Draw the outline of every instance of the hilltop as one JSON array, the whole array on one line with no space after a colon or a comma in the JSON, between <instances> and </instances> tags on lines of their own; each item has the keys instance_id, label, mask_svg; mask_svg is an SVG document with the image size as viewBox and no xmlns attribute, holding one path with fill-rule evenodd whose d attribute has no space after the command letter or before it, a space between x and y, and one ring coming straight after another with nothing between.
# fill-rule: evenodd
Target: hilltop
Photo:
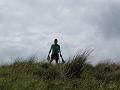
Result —
<instances>
[{"instance_id":1,"label":"hilltop","mask_svg":"<svg viewBox=\"0 0 120 90\"><path fill-rule=\"evenodd\" d=\"M57 64L57 65L41 62L36 62L36 58L34 57L32 57L26 60L20 60L20 59L16 61L12 64L8 65L1 65L0 68L0 90L119 90L120 88L120 64L110 63L109 62L105 63L100 63L94 66L86 62L88 58L89 54L88 52L84 52L76 55L65 63L66 64Z\"/></svg>"}]
</instances>

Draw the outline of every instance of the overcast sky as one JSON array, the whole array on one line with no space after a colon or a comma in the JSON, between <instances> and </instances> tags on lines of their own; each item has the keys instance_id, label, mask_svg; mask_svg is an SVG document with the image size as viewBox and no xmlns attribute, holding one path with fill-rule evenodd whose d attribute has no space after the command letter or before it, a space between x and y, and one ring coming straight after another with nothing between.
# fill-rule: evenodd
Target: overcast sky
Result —
<instances>
[{"instance_id":1,"label":"overcast sky","mask_svg":"<svg viewBox=\"0 0 120 90\"><path fill-rule=\"evenodd\" d=\"M47 56L50 46L53 42L53 38L58 38L59 42L61 46L62 52L65 58L67 58L72 55L79 49L91 48L95 50L94 51L91 56L92 60L91 61L92 63L96 63L104 59L110 58L116 61L120 61L120 27L120 0L0 0L0 63L7 63L11 62L11 58L22 57L26 57L32 55L36 55L41 58L45 58Z\"/></svg>"}]
</instances>

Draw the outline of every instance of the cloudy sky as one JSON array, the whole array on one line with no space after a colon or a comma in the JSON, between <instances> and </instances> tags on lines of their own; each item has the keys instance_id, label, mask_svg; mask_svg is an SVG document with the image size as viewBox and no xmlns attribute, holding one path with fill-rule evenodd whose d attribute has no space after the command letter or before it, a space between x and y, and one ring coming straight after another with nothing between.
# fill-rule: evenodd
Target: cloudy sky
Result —
<instances>
[{"instance_id":1,"label":"cloudy sky","mask_svg":"<svg viewBox=\"0 0 120 90\"><path fill-rule=\"evenodd\" d=\"M84 49L86 48L90 48L94 49L94 51L91 56L91 61L92 63L96 63L104 59L110 58L116 61L120 61L120 27L120 0L0 0L0 63L7 63L11 62L11 58L22 57L26 57L32 55L36 55L41 58L45 58L47 56L50 46L53 42L54 37L59 39L59 44L61 45L62 53L63 53L65 58L67 58L72 55L78 50Z\"/></svg>"}]
</instances>

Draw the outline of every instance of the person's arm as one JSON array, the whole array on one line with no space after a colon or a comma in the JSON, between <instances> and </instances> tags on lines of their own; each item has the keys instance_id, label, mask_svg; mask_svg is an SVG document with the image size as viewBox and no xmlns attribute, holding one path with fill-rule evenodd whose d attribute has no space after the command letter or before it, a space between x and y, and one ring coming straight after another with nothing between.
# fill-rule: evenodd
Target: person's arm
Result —
<instances>
[{"instance_id":1,"label":"person's arm","mask_svg":"<svg viewBox=\"0 0 120 90\"><path fill-rule=\"evenodd\" d=\"M60 57L62 57L60 46L59 45L59 49Z\"/></svg>"},{"instance_id":2,"label":"person's arm","mask_svg":"<svg viewBox=\"0 0 120 90\"><path fill-rule=\"evenodd\" d=\"M51 48L48 55L49 56L51 52Z\"/></svg>"},{"instance_id":3,"label":"person's arm","mask_svg":"<svg viewBox=\"0 0 120 90\"><path fill-rule=\"evenodd\" d=\"M60 47L59 49L60 56L62 59L62 63L66 63L65 62L61 53Z\"/></svg>"},{"instance_id":4,"label":"person's arm","mask_svg":"<svg viewBox=\"0 0 120 90\"><path fill-rule=\"evenodd\" d=\"M60 52L60 56L62 60L62 63L66 63L65 62L61 53L61 50Z\"/></svg>"},{"instance_id":5,"label":"person's arm","mask_svg":"<svg viewBox=\"0 0 120 90\"><path fill-rule=\"evenodd\" d=\"M49 54L50 56L52 45L49 51L48 56L49 58Z\"/></svg>"}]
</instances>

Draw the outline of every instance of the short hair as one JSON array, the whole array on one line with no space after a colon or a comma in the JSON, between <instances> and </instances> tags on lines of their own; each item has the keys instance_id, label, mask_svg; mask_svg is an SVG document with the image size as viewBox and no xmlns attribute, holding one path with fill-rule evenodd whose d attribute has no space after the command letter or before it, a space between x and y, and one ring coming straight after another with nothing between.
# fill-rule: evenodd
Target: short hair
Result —
<instances>
[{"instance_id":1,"label":"short hair","mask_svg":"<svg viewBox=\"0 0 120 90\"><path fill-rule=\"evenodd\" d=\"M54 39L54 41L58 41L58 39Z\"/></svg>"}]
</instances>

